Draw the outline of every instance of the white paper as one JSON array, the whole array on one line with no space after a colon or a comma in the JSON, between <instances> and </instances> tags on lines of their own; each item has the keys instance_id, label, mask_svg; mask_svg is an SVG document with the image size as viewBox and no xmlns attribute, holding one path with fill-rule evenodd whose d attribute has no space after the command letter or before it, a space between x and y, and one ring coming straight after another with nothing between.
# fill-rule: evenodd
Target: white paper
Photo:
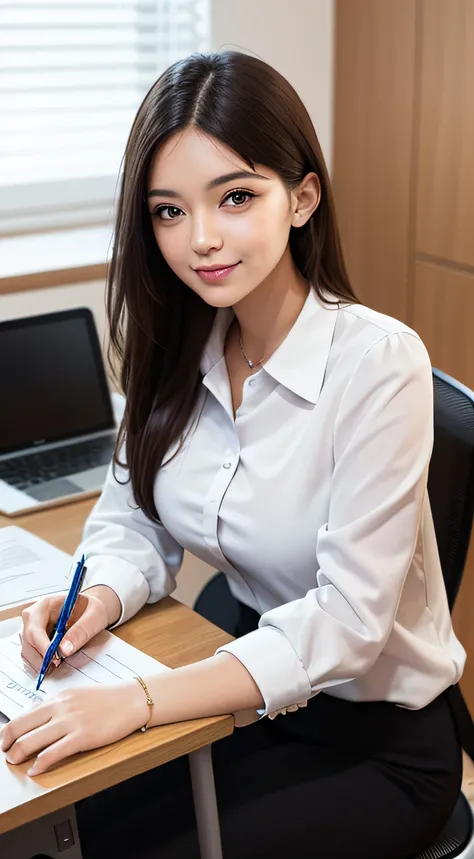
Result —
<instances>
[{"instance_id":1,"label":"white paper","mask_svg":"<svg viewBox=\"0 0 474 859\"><path fill-rule=\"evenodd\" d=\"M69 587L68 576L72 560L71 556L17 526L0 527L0 608L10 605L34 600L43 595L65 590Z\"/></svg>"},{"instance_id":2,"label":"white paper","mask_svg":"<svg viewBox=\"0 0 474 859\"><path fill-rule=\"evenodd\" d=\"M35 499L0 479L0 511L8 515L33 508L38 506L39 502Z\"/></svg>"},{"instance_id":3,"label":"white paper","mask_svg":"<svg viewBox=\"0 0 474 859\"><path fill-rule=\"evenodd\" d=\"M157 674L171 669L106 631L99 633L88 645L66 660L46 676L39 691L35 691L38 673L21 658L21 644L19 635L20 618L13 618L0 624L0 713L11 719L24 713L34 705L45 701L64 690L100 684L109 684L127 681L138 675Z\"/></svg>"}]
</instances>

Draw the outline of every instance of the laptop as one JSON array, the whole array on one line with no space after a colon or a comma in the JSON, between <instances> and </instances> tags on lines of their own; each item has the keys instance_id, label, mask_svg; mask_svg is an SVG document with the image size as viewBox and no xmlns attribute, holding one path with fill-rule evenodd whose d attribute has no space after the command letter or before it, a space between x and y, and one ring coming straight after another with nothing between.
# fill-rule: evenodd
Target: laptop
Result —
<instances>
[{"instance_id":1,"label":"laptop","mask_svg":"<svg viewBox=\"0 0 474 859\"><path fill-rule=\"evenodd\" d=\"M85 308L69 310L0 322L0 511L11 516L39 506L55 504L98 492L102 489L115 446L116 424L97 332L91 311Z\"/></svg>"}]
</instances>

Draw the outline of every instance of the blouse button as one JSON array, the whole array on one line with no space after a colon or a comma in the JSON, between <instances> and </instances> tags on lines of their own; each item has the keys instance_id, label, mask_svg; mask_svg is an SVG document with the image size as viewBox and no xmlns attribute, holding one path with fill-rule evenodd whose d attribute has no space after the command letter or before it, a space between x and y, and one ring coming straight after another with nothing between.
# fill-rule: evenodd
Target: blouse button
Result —
<instances>
[{"instance_id":1,"label":"blouse button","mask_svg":"<svg viewBox=\"0 0 474 859\"><path fill-rule=\"evenodd\" d=\"M227 469L229 469L230 468L232 464L229 462L227 462L223 464L223 467Z\"/></svg>"}]
</instances>

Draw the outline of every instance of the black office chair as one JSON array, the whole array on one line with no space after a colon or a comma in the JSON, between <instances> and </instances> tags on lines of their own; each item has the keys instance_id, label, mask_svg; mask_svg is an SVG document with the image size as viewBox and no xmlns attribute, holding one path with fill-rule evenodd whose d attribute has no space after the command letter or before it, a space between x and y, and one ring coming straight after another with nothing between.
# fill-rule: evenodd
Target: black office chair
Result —
<instances>
[{"instance_id":1,"label":"black office chair","mask_svg":"<svg viewBox=\"0 0 474 859\"><path fill-rule=\"evenodd\" d=\"M474 511L474 393L451 377L434 368L433 372L434 394L434 445L429 471L428 488L442 569L450 608L452 611L461 583L471 534ZM415 859L474 859L474 819L471 807L462 792L451 818L434 844ZM472 758L474 751L474 724L459 692L457 713L458 721L463 723L463 744Z\"/></svg>"},{"instance_id":2,"label":"black office chair","mask_svg":"<svg viewBox=\"0 0 474 859\"><path fill-rule=\"evenodd\" d=\"M471 533L474 511L474 393L458 382L440 371L433 369L434 397L434 446L429 470L428 489L441 562L450 609L452 610L462 579ZM469 803L461 793L451 818L434 844L414 859L474 859L474 817ZM237 611L224 573L217 573L206 585L197 599L194 610L234 635L237 622ZM464 746L472 758L474 752L474 724L459 692L457 719L462 721Z\"/></svg>"}]
</instances>

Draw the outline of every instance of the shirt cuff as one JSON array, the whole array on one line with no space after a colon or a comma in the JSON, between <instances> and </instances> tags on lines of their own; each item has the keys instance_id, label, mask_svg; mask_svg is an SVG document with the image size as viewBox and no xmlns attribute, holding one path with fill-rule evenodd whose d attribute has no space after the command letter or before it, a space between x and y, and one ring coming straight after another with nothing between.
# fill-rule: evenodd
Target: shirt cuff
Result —
<instances>
[{"instance_id":1,"label":"shirt cuff","mask_svg":"<svg viewBox=\"0 0 474 859\"><path fill-rule=\"evenodd\" d=\"M141 572L133 565L119 557L103 556L94 556L86 561L87 571L84 580L82 591L94 586L103 585L110 587L117 595L121 603L122 609L119 620L107 629L112 629L125 622L139 611L146 602L150 593L148 584Z\"/></svg>"},{"instance_id":2,"label":"shirt cuff","mask_svg":"<svg viewBox=\"0 0 474 859\"><path fill-rule=\"evenodd\" d=\"M311 685L306 670L291 644L282 632L273 627L264 626L219 648L216 653L227 652L239 659L257 684L265 703L265 709L257 711L263 715L269 715L294 705L302 706L312 695Z\"/></svg>"}]
</instances>

